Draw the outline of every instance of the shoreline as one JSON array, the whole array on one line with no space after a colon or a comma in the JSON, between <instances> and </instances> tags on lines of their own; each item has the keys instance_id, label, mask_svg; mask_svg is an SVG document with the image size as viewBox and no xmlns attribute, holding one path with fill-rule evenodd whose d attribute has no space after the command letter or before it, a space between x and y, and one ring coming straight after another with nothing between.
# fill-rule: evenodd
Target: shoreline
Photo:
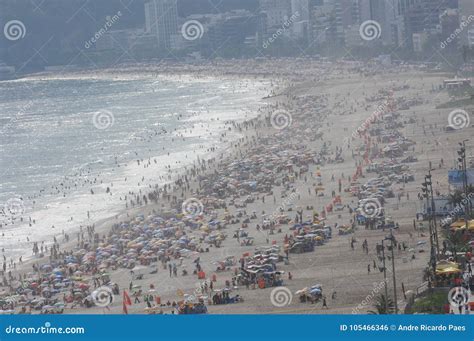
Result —
<instances>
[{"instance_id":1,"label":"shoreline","mask_svg":"<svg viewBox=\"0 0 474 341\"><path fill-rule=\"evenodd\" d=\"M280 105L272 110L290 110L292 114L293 125L288 130L282 129L283 130L273 129L266 120L270 112L260 114L259 118L253 119L257 122L251 125L251 131L242 138L237 144L232 146L232 151L227 160L223 159L212 162L212 166L207 169L207 174L212 174L213 170L219 168L219 164L227 165L233 163L231 161L246 159L242 155L248 155L250 151L261 150L260 158L265 154L265 143L261 144L262 141L271 140L270 142L275 142L280 141L282 151L287 147L292 147L291 141L297 141L292 133L292 128L296 128L301 139L308 142L307 150L314 150L314 148L322 148L322 140L311 140L314 133L313 128L318 127L324 132L323 138L326 139L329 134L333 131L338 131L339 136L355 131L360 124L364 121L357 118L352 123L353 127L345 126L343 130L335 124L334 119L339 115L341 120L349 118L354 114L345 115L341 107L346 107L350 109L350 105L337 103L344 103L340 96L344 92L334 90L330 98L331 102L325 102L329 100L323 97L311 93L319 90L311 87L312 80L308 80L294 85L288 84L288 89L281 91L282 95L271 98L276 102L282 101ZM294 279L286 281L293 286L298 285L304 285L304 277L308 286L308 279L314 277L318 280L309 269L318 265L320 273L325 276L326 286L330 278L333 283L334 291L337 286L336 283L343 280L347 275L343 273L349 271L350 276L356 276L359 280L359 275L352 274L352 269L361 266L360 262L371 262L373 259L364 260L356 259L352 263L349 258L346 264L335 263L342 268L334 268L334 261L330 259L332 257L334 249L341 248L347 248L349 237L335 236L322 246L317 248L316 253L323 261L322 263L311 258L316 257L309 253L308 265L301 257L296 257L297 261L295 264L291 259L289 266L283 268L289 268L294 275ZM312 196L310 189L312 185L303 180L302 176L311 178L309 180L315 182L314 173L319 168L323 174L323 184L329 188L335 188L328 178L328 174L333 174L337 171L347 175L351 174L354 167L361 160L357 158L350 160L349 153L350 149L343 148L342 152L346 160L339 166L336 164L326 163L317 167L313 164L309 164L307 173L301 173L296 177L295 182L299 184L294 187L299 196L304 197L298 205L289 205L296 209L297 206L304 207L313 202L324 203L331 200L326 197L321 199ZM244 247L236 246L234 241L229 240L232 229L236 228L241 224L228 224L228 227L221 230L228 233L228 238L224 240L225 250L221 248L213 248L209 254L199 254L203 259L203 265L205 262L208 269L212 274L212 266L207 264L212 264L212 259L221 258L227 254L237 255L243 252L251 252L256 247ZM271 312L271 304L267 298L264 305L250 308L245 302L249 302L245 296L249 296L257 300L259 288L254 292L243 289L241 294L245 297L244 303L238 304L231 307L219 306L208 306L210 312L215 313L267 313ZM386 207L391 210L394 215L400 210L404 210L405 217L400 217L401 230L396 233L400 233L400 238L406 238L408 242L413 242L413 237L408 238L409 224L413 216L409 212L413 213L413 207L410 207L409 199L407 199L408 206L402 206L406 203L399 203L396 210L393 202L388 203ZM268 203L272 195L267 195L265 191L256 193L256 201L262 200L262 196L268 199L266 203L252 205L259 216L262 211L268 212L268 207L272 207L271 203ZM293 303L288 307L281 309L280 313L302 312L319 313L324 313L320 309L316 312L314 307L308 306L297 306ZM344 211L339 214L332 213L328 215L330 223L338 222L340 226L348 223L351 216L348 212ZM425 261L424 257L420 253L420 259L406 265L402 262L398 265L403 268L405 272L419 271L421 264ZM177 279L167 286L173 286L179 288L183 286L182 290L188 293L193 286L190 276L182 279L182 283ZM118 268L111 276L115 281L121 278L120 289L125 289L127 280L126 278L127 270ZM321 120L320 124L316 124L310 119L316 114L313 109L316 102L327 108L328 113L318 112L322 116L317 118ZM373 246L373 235L379 236L381 231L372 231L374 234L369 234L370 231L356 230L358 240L363 237L370 239L371 249ZM325 89L330 88L333 84L338 84L335 88L340 87L341 90L348 86L353 82L341 83L335 79L329 79L320 87ZM166 279L160 274L167 271L159 269L157 278L148 278L142 286L158 281L157 288L162 282L166 283ZM67 313L100 313L104 311L96 308L86 309L82 308L74 310L66 310ZM269 236L256 233L255 237L256 243L260 246L264 246L269 244L268 240ZM304 102L305 96L314 96L307 101L311 104L306 107L297 107L298 111L294 113L295 107L294 103ZM354 297L346 300L351 307L341 306L335 310L331 310L332 313L336 312L347 311L343 309L355 308L352 304ZM280 196L279 200L285 198L281 196L285 189L280 186L272 186L270 191L275 195L280 191ZM160 294L167 300L173 297L172 293L176 288L172 290L163 290ZM330 157L334 154L333 143L336 145L338 138L334 137L329 141ZM108 223L104 223L102 227L94 232L102 233L111 228L106 226L113 223L109 220ZM171 197L180 198L181 191L178 189L175 191L165 192ZM218 208L213 212L206 212L222 217L225 212L223 208ZM230 273L218 274L219 287L221 286L222 276L228 280ZM110 312L116 313L120 313L120 304L115 303ZM156 207L148 206L134 209L142 212L149 211ZM274 240L281 246L282 234L277 233ZM196 192L186 189L184 192L184 199L190 196L187 194L195 194ZM413 287L414 283L413 278L409 277L411 282L404 284L408 287ZM343 193L345 203L352 205L351 198L347 198ZM198 183L190 183L189 189L197 189ZM282 224L283 234L288 232L288 226ZM360 142L358 139L350 141L351 147ZM397 255L399 261L406 256L403 252ZM143 309L134 307L133 312L140 313ZM295 145L294 151L304 150L304 148L298 149L299 147ZM288 215L292 218L295 213L294 209ZM305 210L305 219L307 214L315 210ZM251 225L261 222L257 218L257 221L251 221ZM412 275L421 277L421 271ZM365 285L364 289L358 289L358 292L362 290L368 290ZM306 132L305 123L310 131ZM223 197L226 202L230 197ZM304 192L307 187L309 195ZM274 208L276 205L276 199L274 198ZM316 211L321 211L320 207L317 207ZM256 232L249 227L249 231ZM174 206L179 205L177 200ZM376 82L372 87L377 87ZM233 210L234 215L238 210ZM296 265L301 263L305 266ZM363 113L358 115L364 117ZM383 83L383 79L378 81ZM370 114L371 110L366 110ZM414 133L413 137L418 137ZM286 157L283 152L282 157ZM415 199L415 194L411 196ZM326 295L331 295L329 291ZM408 78L406 74L402 75ZM315 77L310 75L309 78ZM301 256L305 257L306 253ZM204 173L200 175L204 177ZM325 192L329 192L328 188ZM117 298L117 302L121 299ZM331 301L330 304L336 302ZM362 93L366 92L363 89ZM286 183L291 185L291 182ZM186 264L189 263L186 259ZM148 274L144 277L149 277ZM288 143L285 142L287 138ZM262 302L258 300L256 302ZM345 293L339 294L344 295Z\"/></svg>"},{"instance_id":2,"label":"shoreline","mask_svg":"<svg viewBox=\"0 0 474 341\"><path fill-rule=\"evenodd\" d=\"M196 163L196 156L197 154L197 159L202 158L207 159L211 158L215 158L219 154L227 152L219 147L217 151L205 151L201 149L200 150L196 144L196 149L189 154L191 154L191 158L187 165L183 165L184 158L178 162L180 163L173 164L172 159L170 163L172 167L172 172L168 171L169 170L164 168L160 177L163 177L163 180L159 180L160 186L161 187L166 184L171 184L185 172L185 167L189 168L194 166L192 165ZM127 180L127 174L143 173L147 178L142 185L133 190L135 192L141 192L143 188L146 191L150 189L152 185L155 186L155 184L158 180L158 175L154 175L150 171L146 171L137 166L135 161L131 158L126 164L121 165L121 161L118 167L123 166L118 170L125 169L123 175ZM110 221L114 221L116 215L122 215L123 217L127 210L124 200L116 203L115 208L118 205L122 205L122 202L124 207L120 207L117 211L114 207L113 213L107 213L107 217L100 218L99 221L103 221L104 219ZM47 206L43 205L44 203L39 206L37 202L34 206L35 211L47 212L52 209L47 207L51 204L61 203L59 196L54 197L54 196L49 195L48 204ZM89 222L83 218L79 217L79 222L74 222L74 231L69 228L65 232L71 235L75 234L79 232L79 225L82 225L85 229L85 226L89 224ZM236 136L230 136L227 132L227 128L225 132L223 127L222 129L225 136L222 140L225 140L224 143L229 146L233 144L233 141L239 140L239 133L237 132ZM221 125L226 127L231 127L233 122L238 122L246 118L235 117L233 120L223 121ZM58 239L64 237L64 233L58 232L61 231L61 227L56 226L57 231L51 235L51 240L54 234ZM163 164L163 159L166 158L166 154L160 155L158 156L151 156L146 158L153 160L154 159L156 165L156 159L159 159ZM99 170L95 169L92 176L102 177L105 174L103 170ZM115 177L114 183L116 179L120 186L120 181L124 184L121 186L127 186L127 183L123 182L123 178L120 178L121 175L114 175ZM83 200L80 198L85 196L81 194L81 197L77 196L73 196L73 201L70 202L73 204ZM256 103L261 107L266 102L260 97L255 99ZM176 139L181 138L181 135L171 132L170 138ZM200 81L190 76L183 81L195 82L193 81ZM23 217L27 220L20 223L28 225L28 214L23 214ZM36 200L35 196L30 198L26 198L24 199L31 202L28 205ZM38 243L42 240L45 240L45 245L51 244L53 242L49 240L41 239L37 241ZM250 79L245 77L240 77L241 80L247 81L254 81L254 79ZM169 76L169 79L174 79L181 82L181 80L175 77ZM38 216L36 220L36 226L34 223L32 228L38 226ZM8 226L8 233L15 231ZM212 146L208 145L213 149L215 148L215 144L216 143L212 142ZM62 177L57 179L58 183L63 181ZM263 80L256 79L257 85ZM102 179L105 184L110 179ZM71 175L69 173L63 178L69 177ZM73 211L75 220L76 220L77 216ZM92 219L91 224L95 221L92 221L98 218L91 218ZM93 217L93 210L91 210L91 217ZM85 215L86 211L82 211L82 215ZM84 174L79 174L79 177L83 177ZM235 128L230 134L234 134ZM153 177L149 179L149 175ZM68 200L72 200L70 196ZM109 71L114 72L114 69ZM70 78L77 78L74 76ZM171 178L167 178L171 175ZM72 193L68 193L68 197L69 195ZM141 206L140 204L135 206ZM46 213L42 213L42 217L43 215ZM44 225L43 228L47 228ZM102 189L105 190L105 187ZM93 189L96 191L96 188ZM31 244L31 240L29 244ZM86 176L89 174L84 175ZM21 254L17 255L20 256ZM34 214L33 217L34 220Z\"/></svg>"},{"instance_id":3,"label":"shoreline","mask_svg":"<svg viewBox=\"0 0 474 341\"><path fill-rule=\"evenodd\" d=\"M135 215L140 214L146 211L149 215L154 211L165 210L169 208L164 208L162 204L154 203L145 205L140 205L133 208L120 208L117 213L112 214L108 217L102 218L92 223L96 229L96 233L105 234L111 231L113 225L129 219ZM242 140L246 137L244 132L243 138L236 136L227 142L227 150L210 152L206 153L205 160L215 160L219 154L221 158L229 149L234 155L242 149L239 147L235 147L234 143ZM44 261L49 257L46 254L44 258L37 258L32 255L23 260L23 264L17 264L16 273L24 273L28 272L33 264ZM192 164L185 166L178 166L173 169L173 178L165 181L162 185L166 186L171 185L185 174L186 168ZM82 77L86 71L86 79L102 78L96 76L95 73L91 74L87 74L88 70L80 70L82 71L71 72L71 76L65 76L64 79L77 79ZM202 75L197 77L192 73L183 73L179 78L180 82L182 76L188 76L187 81L202 79ZM62 241L65 247L64 250L72 250L77 246L75 242L71 241L70 242ZM30 80L43 80L40 74L33 74L21 79L25 81ZM267 105L261 102L267 100L271 100L279 97L279 95L274 95L270 97L266 96L260 100L260 110ZM238 76L234 75L228 77L252 81L256 80L260 81L263 79L252 79L247 76ZM261 120L261 113L249 120L240 122L243 123ZM159 76L167 79L177 79L173 73ZM118 70L112 69L105 69L105 75L109 72L113 75ZM177 196L178 188L168 193L172 196ZM220 76L209 75L204 77L215 80ZM135 74L133 70L124 70L126 73ZM45 245L50 246L53 241L48 241ZM240 120L232 120L233 124L237 123ZM149 75L149 72L143 72L143 75ZM129 165L133 165L134 161L130 161ZM50 79L57 79L56 75ZM79 233L78 228L74 234ZM237 136L243 132L237 132ZM207 171L209 174L212 170ZM56 233L57 236L61 234Z\"/></svg>"}]
</instances>

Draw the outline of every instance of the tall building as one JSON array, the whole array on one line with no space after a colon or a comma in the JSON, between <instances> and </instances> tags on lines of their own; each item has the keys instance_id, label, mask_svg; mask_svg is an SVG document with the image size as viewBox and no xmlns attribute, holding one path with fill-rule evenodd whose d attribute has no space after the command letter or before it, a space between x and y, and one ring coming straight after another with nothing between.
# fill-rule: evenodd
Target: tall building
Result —
<instances>
[{"instance_id":1,"label":"tall building","mask_svg":"<svg viewBox=\"0 0 474 341\"><path fill-rule=\"evenodd\" d=\"M152 0L149 2L145 3L145 23L146 33L153 35L156 39L157 45L160 49L171 49L173 44L173 37L175 37L178 32L178 23L177 0Z\"/></svg>"},{"instance_id":2,"label":"tall building","mask_svg":"<svg viewBox=\"0 0 474 341\"><path fill-rule=\"evenodd\" d=\"M453 0L423 0L422 2L425 10L425 16L424 25L425 30L432 34L437 34L440 30L440 15L448 9L453 7ZM471 0L471 4L473 1Z\"/></svg>"},{"instance_id":3,"label":"tall building","mask_svg":"<svg viewBox=\"0 0 474 341\"><path fill-rule=\"evenodd\" d=\"M334 45L337 44L337 40L336 36L337 32L336 24L335 5L333 1L312 0L310 3L310 17L311 45L318 47L329 43Z\"/></svg>"},{"instance_id":4,"label":"tall building","mask_svg":"<svg viewBox=\"0 0 474 341\"><path fill-rule=\"evenodd\" d=\"M359 0L333 0L334 8L334 14L336 38L340 44L345 44L345 37L347 32L352 31L351 27L352 28L356 26L358 27L360 23Z\"/></svg>"},{"instance_id":5,"label":"tall building","mask_svg":"<svg viewBox=\"0 0 474 341\"><path fill-rule=\"evenodd\" d=\"M291 0L291 14L294 15L295 13L299 13L298 17L300 21L309 21L309 16L310 18L309 11L309 0Z\"/></svg>"},{"instance_id":6,"label":"tall building","mask_svg":"<svg viewBox=\"0 0 474 341\"><path fill-rule=\"evenodd\" d=\"M440 40L443 41L454 40L451 45L451 48L458 50L458 42L459 37L454 37L454 39L450 36L458 30L460 26L460 22L458 9L448 9L440 15L441 33Z\"/></svg>"},{"instance_id":7,"label":"tall building","mask_svg":"<svg viewBox=\"0 0 474 341\"><path fill-rule=\"evenodd\" d=\"M402 47L409 46L410 44L411 36L407 36L405 20L405 13L410 9L410 5L416 2L418 0L387 0L386 3L385 13L385 17L387 28L389 32L388 36L386 36L386 42L393 46Z\"/></svg>"},{"instance_id":8,"label":"tall building","mask_svg":"<svg viewBox=\"0 0 474 341\"><path fill-rule=\"evenodd\" d=\"M460 42L462 46L474 47L474 0L459 0L459 14L460 22L466 24L466 26L462 31L460 37Z\"/></svg>"},{"instance_id":9,"label":"tall building","mask_svg":"<svg viewBox=\"0 0 474 341\"><path fill-rule=\"evenodd\" d=\"M397 0L398 4L398 13L403 16L404 22L404 33L406 45L413 49L415 48L413 40L414 38L418 40L422 37L426 40L429 36L433 36L443 34L442 30L443 30L441 21L444 13L450 9L457 8L457 0ZM471 4L473 0L466 0Z\"/></svg>"},{"instance_id":10,"label":"tall building","mask_svg":"<svg viewBox=\"0 0 474 341\"><path fill-rule=\"evenodd\" d=\"M296 39L304 39L307 43L310 38L310 9L309 0L291 0L291 18L295 18L294 22L290 23L292 30L292 36Z\"/></svg>"},{"instance_id":11,"label":"tall building","mask_svg":"<svg viewBox=\"0 0 474 341\"><path fill-rule=\"evenodd\" d=\"M241 46L252 37L255 42L256 35L258 32L259 17L245 10L234 10L234 11L218 14L213 22L209 24L207 34L213 53L218 54L224 50L237 46Z\"/></svg>"},{"instance_id":12,"label":"tall building","mask_svg":"<svg viewBox=\"0 0 474 341\"><path fill-rule=\"evenodd\" d=\"M397 19L397 14L396 9L398 0L390 0L382 1L370 0L370 8L371 18L379 23L381 27L381 40L384 45L389 45L396 46L399 44L398 35L398 30L396 25Z\"/></svg>"},{"instance_id":13,"label":"tall building","mask_svg":"<svg viewBox=\"0 0 474 341\"><path fill-rule=\"evenodd\" d=\"M340 21L344 28L357 24L356 25L360 23L360 0L337 0L340 4L341 12L337 14L341 18Z\"/></svg>"},{"instance_id":14,"label":"tall building","mask_svg":"<svg viewBox=\"0 0 474 341\"><path fill-rule=\"evenodd\" d=\"M260 8L260 12L266 14L266 21L267 29L271 30L276 27L281 27L284 23L291 15L291 2L287 0L260 0L259 3Z\"/></svg>"},{"instance_id":15,"label":"tall building","mask_svg":"<svg viewBox=\"0 0 474 341\"><path fill-rule=\"evenodd\" d=\"M379 23L381 28L381 35L380 40L384 45L401 46L412 45L412 33L419 32L417 27L411 31L407 29L407 20L413 19L413 23L418 23L421 27L423 19L427 14L416 10L416 4L425 0L386 0L382 1L374 0L359 0L359 17L361 23L367 20L373 20ZM421 10L424 7L420 6Z\"/></svg>"}]
</instances>

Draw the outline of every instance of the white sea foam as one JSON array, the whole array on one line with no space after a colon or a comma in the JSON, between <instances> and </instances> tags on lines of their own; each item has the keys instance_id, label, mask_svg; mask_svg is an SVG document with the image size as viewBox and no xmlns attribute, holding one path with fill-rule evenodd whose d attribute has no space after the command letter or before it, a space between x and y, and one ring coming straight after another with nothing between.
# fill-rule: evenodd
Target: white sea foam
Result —
<instances>
[{"instance_id":1,"label":"white sea foam","mask_svg":"<svg viewBox=\"0 0 474 341\"><path fill-rule=\"evenodd\" d=\"M178 82L169 77L163 79L114 77L111 81L110 76L93 79L72 77L49 77L46 81L26 80L12 84L0 83L0 119L6 119L12 126L0 139L2 158L8 166L2 166L2 183L0 187L0 204L12 197L21 197L25 204L22 223L17 219L15 224L3 228L4 237L0 240L0 248L5 248L6 255L26 258L31 255L32 241L44 241L49 243L64 230L74 239L79 227L113 217L125 208L124 196L130 191L148 190L150 185L162 185L168 181L158 177L166 175L166 165L178 169L195 162L198 156L202 159L208 155L211 147L223 149L229 146L219 141L220 134L226 130L225 121L242 121L256 116L261 98L267 95L267 82L227 80L217 82L209 78L203 80L181 77ZM114 125L103 131L93 127L91 113L101 109L114 113ZM72 186L71 190L62 191L58 194L50 194L53 188L61 183ZM87 180L98 179L96 184L81 186L86 174L76 175L80 169L87 170ZM159 160L146 169L137 159L147 162L148 158ZM28 104L26 114L18 115L18 108ZM41 189L46 189L41 196L33 197ZM28 217L37 221L30 228ZM227 134L228 141L239 136ZM120 167L113 164L117 156ZM105 193L108 186L113 195Z\"/></svg>"}]
</instances>

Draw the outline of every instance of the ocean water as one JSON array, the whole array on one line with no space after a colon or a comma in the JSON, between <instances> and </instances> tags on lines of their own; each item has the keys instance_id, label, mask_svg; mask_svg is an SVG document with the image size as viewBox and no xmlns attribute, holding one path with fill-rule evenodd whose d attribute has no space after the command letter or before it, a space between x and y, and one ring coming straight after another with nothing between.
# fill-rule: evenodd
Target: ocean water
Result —
<instances>
[{"instance_id":1,"label":"ocean water","mask_svg":"<svg viewBox=\"0 0 474 341\"><path fill-rule=\"evenodd\" d=\"M133 77L98 75L93 77L49 77L0 82L0 219L2 236L0 246L7 256L31 256L32 241L52 242L52 236L60 236L63 231L74 234L79 227L112 217L125 208L125 202L120 200L131 190L148 189L150 184L163 184L167 182L167 167L178 169L196 162L197 157L207 157L212 146L221 151L229 147L229 141L238 137L227 134L224 142L220 136L227 131L229 121L242 121L257 116L257 109L263 105L262 98L270 92L268 82L250 80L180 77Z\"/></svg>"}]
</instances>

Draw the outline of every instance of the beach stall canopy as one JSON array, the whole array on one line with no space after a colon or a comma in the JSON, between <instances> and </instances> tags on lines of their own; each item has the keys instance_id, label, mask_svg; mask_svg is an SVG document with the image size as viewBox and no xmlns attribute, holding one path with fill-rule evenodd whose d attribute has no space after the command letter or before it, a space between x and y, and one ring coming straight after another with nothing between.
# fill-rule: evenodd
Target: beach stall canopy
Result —
<instances>
[{"instance_id":1,"label":"beach stall canopy","mask_svg":"<svg viewBox=\"0 0 474 341\"><path fill-rule=\"evenodd\" d=\"M474 231L474 219L469 221L468 220L467 225L465 220L458 220L450 225L451 230L454 231L466 229L466 225L469 231Z\"/></svg>"},{"instance_id":2,"label":"beach stall canopy","mask_svg":"<svg viewBox=\"0 0 474 341\"><path fill-rule=\"evenodd\" d=\"M442 260L436 263L436 275L447 275L451 274L460 273L461 271L459 268L459 264L457 263L444 260Z\"/></svg>"}]
</instances>

